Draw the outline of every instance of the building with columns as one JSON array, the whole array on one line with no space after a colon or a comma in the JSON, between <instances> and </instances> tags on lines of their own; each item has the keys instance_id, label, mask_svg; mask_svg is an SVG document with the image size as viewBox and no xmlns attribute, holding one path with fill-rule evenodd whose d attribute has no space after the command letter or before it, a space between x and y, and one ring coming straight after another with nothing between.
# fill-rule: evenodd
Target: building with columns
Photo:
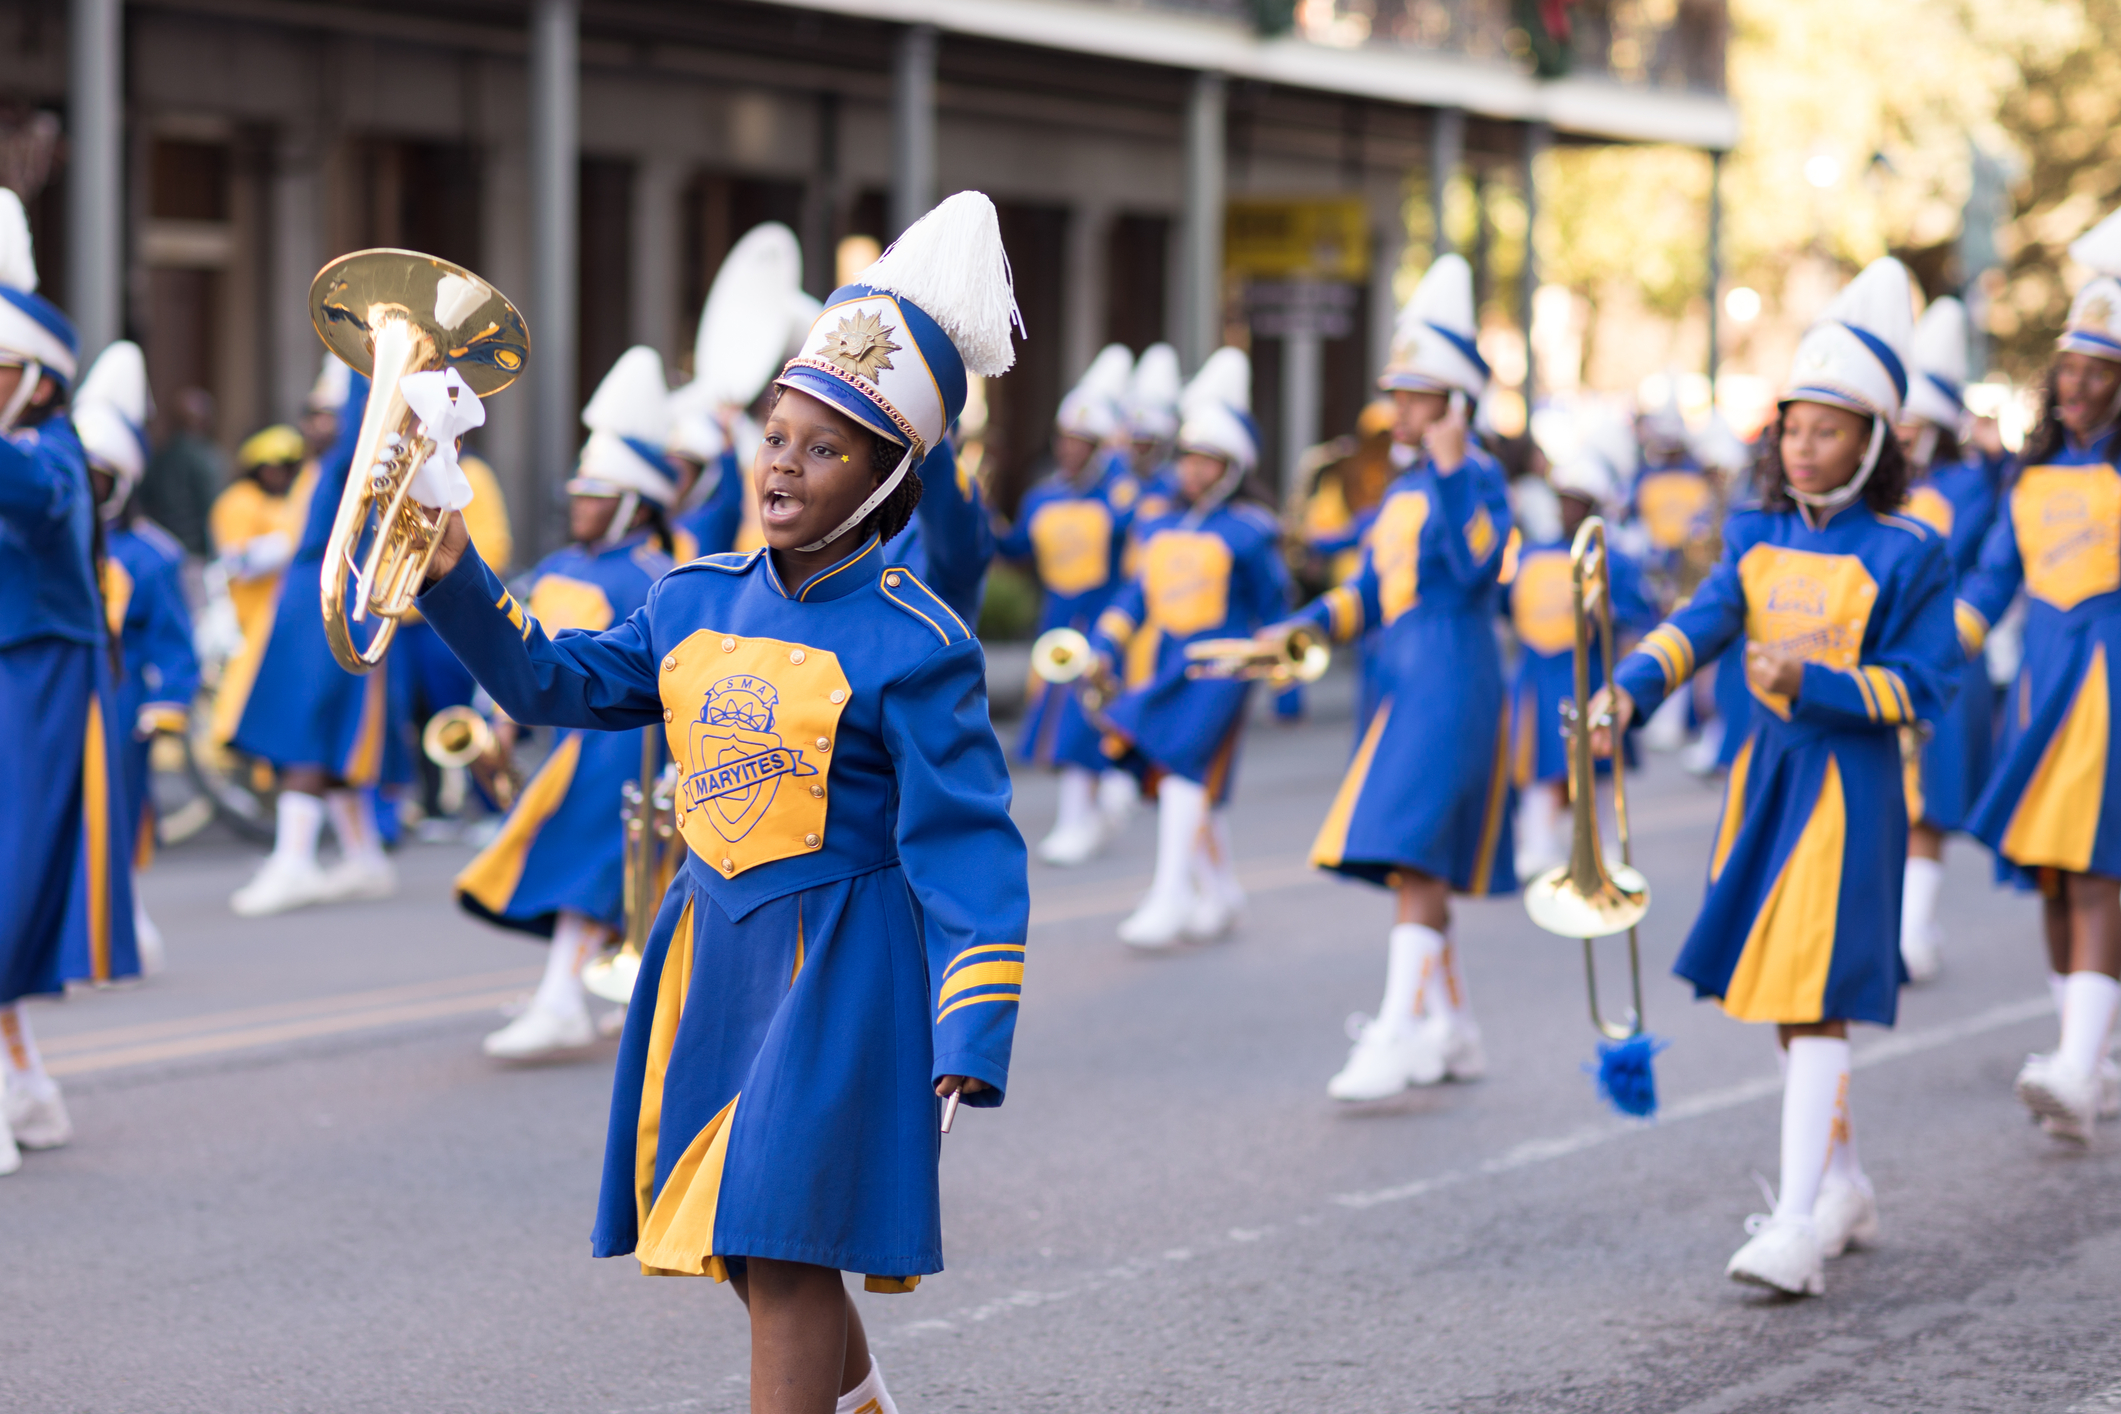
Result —
<instances>
[{"instance_id":1,"label":"building with columns","mask_svg":"<svg viewBox=\"0 0 2121 1414\"><path fill-rule=\"evenodd\" d=\"M577 407L622 348L645 341L682 368L709 280L734 239L759 220L783 219L804 238L808 286L823 295L845 237L888 238L942 194L977 187L998 202L1030 336L1015 371L988 389L990 463L1005 503L1043 446L1058 397L1103 342L1173 341L1190 367L1226 337L1250 337L1254 300L1224 254L1226 203L1359 202L1360 250L1322 322L1286 317L1252 342L1270 465L1349 422L1383 350L1409 222L1455 172L1502 174L1532 201L1530 158L1551 143L1673 142L1716 154L1736 141L1736 116L1723 94L1724 0L1577 0L1565 44L1517 28L1529 7L1494 0L1127 0L0 0L0 178L29 196L47 282L80 320L89 353L122 333L141 339L164 407L186 386L215 393L223 441L296 411L321 356L305 305L311 276L331 256L368 245L408 246L466 263L517 301L533 330L532 372L493 403L482 449L503 477L526 549L552 543L555 495L581 437Z\"/></svg>"}]
</instances>

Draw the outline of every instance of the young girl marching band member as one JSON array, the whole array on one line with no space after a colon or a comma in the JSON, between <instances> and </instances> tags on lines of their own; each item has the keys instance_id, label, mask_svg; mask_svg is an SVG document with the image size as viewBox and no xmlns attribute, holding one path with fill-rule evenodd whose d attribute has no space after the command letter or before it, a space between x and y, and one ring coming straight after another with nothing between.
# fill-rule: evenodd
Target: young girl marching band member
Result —
<instances>
[{"instance_id":1,"label":"young girl marching band member","mask_svg":"<svg viewBox=\"0 0 2121 1414\"><path fill-rule=\"evenodd\" d=\"M458 901L466 911L499 925L551 939L545 973L529 1006L510 1024L484 1038L484 1053L506 1061L535 1059L586 1047L597 1035L580 977L582 967L623 924L624 834L618 827L624 784L639 777L643 758L641 731L563 730L493 840L454 880ZM571 544L542 559L517 588L529 613L552 634L572 629L595 634L630 619L672 564L660 511L674 501L677 484L659 440L670 425L660 355L637 345L615 362L581 416L590 433L568 489Z\"/></svg>"},{"instance_id":2,"label":"young girl marching band member","mask_svg":"<svg viewBox=\"0 0 2121 1414\"><path fill-rule=\"evenodd\" d=\"M988 719L982 650L961 619L882 550L922 493L915 467L962 407L968 370L991 377L1010 367L1014 306L996 215L984 195L962 192L918 222L855 284L837 290L781 378L755 469L769 550L699 559L666 575L630 619L605 631L548 633L477 561L453 523L421 608L502 706L520 721L619 731L661 721L680 769L677 824L690 849L646 947L621 1048L594 1251L637 1256L646 1272L728 1278L751 1309L755 1411L893 1410L839 1274L865 1272L870 1290L903 1291L942 1267L937 1179L939 1095L960 1094L974 1107L1001 1103L1020 989L1028 908L1023 841L1008 817L1009 776Z\"/></svg>"},{"instance_id":3,"label":"young girl marching band member","mask_svg":"<svg viewBox=\"0 0 2121 1414\"><path fill-rule=\"evenodd\" d=\"M2034 875L2046 899L2045 928L2062 1032L2055 1052L2029 1057L2016 1082L2018 1096L2059 1138L2087 1142L2102 1104L2100 1072L2121 991L2121 923L2121 756L2110 749L2111 662L2121 654L2121 338L2121 214L2116 212L2071 246L2071 256L2094 274L2074 299L2048 380L2042 420L2028 441L1977 566L1960 588L1959 625L1971 657L2022 584L2028 600L2022 665L2004 700L2003 735L1989 782L1966 826L2011 866Z\"/></svg>"},{"instance_id":4,"label":"young girl marching band member","mask_svg":"<svg viewBox=\"0 0 2121 1414\"><path fill-rule=\"evenodd\" d=\"M1905 514L1933 528L1946 542L1956 581L1972 571L1996 512L1996 495L1987 465L1961 451L1959 433L1968 418L1961 393L1966 377L1967 322L1964 306L1946 296L1929 304L1913 331L1908 395L1897 430L1910 465L1911 486ZM1964 829L1970 808L1985 782L1992 745L1994 696L1985 659L1977 652L1964 663L1950 707L1940 718L1903 730L1904 747L1910 748L1909 803L1911 826L1901 921L1901 954L1911 982L1933 981L1941 967L1937 906L1945 835Z\"/></svg>"},{"instance_id":5,"label":"young girl marching band member","mask_svg":"<svg viewBox=\"0 0 2121 1414\"><path fill-rule=\"evenodd\" d=\"M106 525L102 589L108 629L120 646L121 665L111 725L120 742L117 776L122 804L118 835L132 843L132 867L143 870L153 857L155 818L151 796L150 753L156 732L185 733L200 677L190 614L181 582L184 548L166 531L140 515L132 497L145 468L150 401L144 359L138 345L122 340L108 346L89 369L74 400L72 419L83 444L90 485ZM138 949L145 972L159 970L163 955L162 938L135 889L133 911Z\"/></svg>"},{"instance_id":6,"label":"young girl marching band member","mask_svg":"<svg viewBox=\"0 0 2121 1414\"><path fill-rule=\"evenodd\" d=\"M0 755L0 799L7 803L0 841L0 1174L20 1167L20 1148L54 1148L68 1140L72 1128L58 1086L44 1069L20 999L61 992L69 980L105 981L137 973L130 870L116 775L119 752L112 657L97 577L99 526L81 443L63 409L77 370L77 339L68 317L36 292L37 276L26 215L16 194L0 188L0 526L0 720L11 749Z\"/></svg>"},{"instance_id":7,"label":"young girl marching band member","mask_svg":"<svg viewBox=\"0 0 2121 1414\"><path fill-rule=\"evenodd\" d=\"M1226 813L1252 684L1243 681L1189 678L1185 647L1195 640L1247 635L1287 611L1288 585L1277 520L1261 506L1231 499L1258 462L1258 432L1249 415L1250 364L1242 351L1227 347L1211 355L1186 391L1174 481L1183 508L1135 527L1141 566L1097 621L1091 644L1109 665L1118 665L1141 633L1152 635L1153 667L1104 711L1113 733L1124 746L1123 765L1155 789L1159 843L1149 892L1117 930L1124 943L1147 949L1170 947L1183 937L1210 940L1233 927L1244 902L1231 855Z\"/></svg>"},{"instance_id":8,"label":"young girl marching band member","mask_svg":"<svg viewBox=\"0 0 2121 1414\"><path fill-rule=\"evenodd\" d=\"M1101 352L1058 410L1053 451L1055 470L1025 493L1014 525L998 539L997 553L1014 560L1031 560L1043 591L1039 627L1042 632L1065 626L1087 634L1115 592L1121 555L1139 493L1125 453L1110 446L1126 431L1120 404L1135 361L1123 345L1111 345ZM1088 861L1108 838L1112 822L1099 807L1099 774L1113 769L1101 749L1102 732L1087 720L1073 685L1036 681L1017 750L1018 760L1058 769L1058 805L1055 823L1036 851L1046 863L1065 866Z\"/></svg>"},{"instance_id":9,"label":"young girl marching band member","mask_svg":"<svg viewBox=\"0 0 2121 1414\"><path fill-rule=\"evenodd\" d=\"M1567 860L1567 841L1562 824L1569 810L1562 706L1573 699L1575 623L1571 553L1575 533L1589 515L1611 515L1622 503L1626 471L1633 458L1633 436L1622 419L1592 410L1575 450L1555 463L1547 478L1560 508L1554 538L1519 541L1513 564L1505 567L1504 604L1521 650L1512 686L1511 778L1518 795L1515 864L1521 877L1531 877ZM1610 544L1607 549L1615 633L1631 636L1654 626L1657 617L1646 600L1641 573L1632 557ZM1594 639L1591 679L1602 682L1604 669Z\"/></svg>"},{"instance_id":10,"label":"young girl marching band member","mask_svg":"<svg viewBox=\"0 0 2121 1414\"><path fill-rule=\"evenodd\" d=\"M1141 492L1134 513L1143 520L1159 518L1170 511L1173 505L1171 480L1173 447L1180 425L1180 401L1183 389L1180 362L1174 347L1164 342L1148 346L1135 362L1125 396L1123 412L1130 444L1130 470ZM1123 573L1131 579L1132 567L1123 565Z\"/></svg>"},{"instance_id":11,"label":"young girl marching band member","mask_svg":"<svg viewBox=\"0 0 2121 1414\"><path fill-rule=\"evenodd\" d=\"M1395 403L1393 459L1403 470L1388 490L1357 578L1323 596L1298 617L1343 642L1381 624L1375 658L1381 699L1310 852L1312 864L1395 891L1398 905L1379 1014L1362 1025L1348 1060L1327 1086L1330 1096L1345 1101L1379 1100L1413 1085L1477 1078L1485 1070L1479 1032L1465 1001L1449 936L1449 895L1483 896L1516 888L1508 816L1508 704L1494 631L1500 567L1511 526L1502 468L1468 441L1466 403L1482 393L1489 373L1476 350L1471 271L1462 258L1448 254L1434 263L1399 317L1391 356L1378 382Z\"/></svg>"},{"instance_id":12,"label":"young girl marching band member","mask_svg":"<svg viewBox=\"0 0 2121 1414\"><path fill-rule=\"evenodd\" d=\"M1959 658L1950 617L1951 567L1942 537L1898 512L1906 496L1906 464L1891 430L1904 403L1913 291L1905 268L1890 258L1874 262L1838 295L1800 343L1779 419L1761 454L1761 504L1728 520L1722 557L1687 605L1648 636L1616 673L1617 721L1650 711L1744 633L1747 680L1759 705L1730 773L1703 906L1674 970L1737 1020L1777 1023L1786 1058L1779 1190L1773 1214L1748 1221L1751 1237L1726 1268L1731 1278L1797 1295L1823 1291L1823 1259L1876 1234L1876 1202L1856 1158L1849 1111L1849 1022L1894 1023L1899 986L1898 921L1907 830L1898 728L1940 714L1956 685Z\"/></svg>"}]
</instances>

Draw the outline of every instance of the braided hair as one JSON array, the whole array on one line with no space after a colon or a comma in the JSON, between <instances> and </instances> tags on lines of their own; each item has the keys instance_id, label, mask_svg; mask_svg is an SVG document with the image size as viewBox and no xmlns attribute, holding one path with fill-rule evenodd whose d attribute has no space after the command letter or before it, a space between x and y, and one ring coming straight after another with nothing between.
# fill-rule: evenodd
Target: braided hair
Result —
<instances>
[{"instance_id":1,"label":"braided hair","mask_svg":"<svg viewBox=\"0 0 2121 1414\"><path fill-rule=\"evenodd\" d=\"M1907 498L1911 477L1910 465L1897 437L1889 427L1882 438L1878 461L1860 499L1876 514L1891 514L1899 511ZM1798 503L1791 497L1780 453L1784 413L1779 411L1777 417L1762 431L1752 475L1763 508L1780 511L1795 509Z\"/></svg>"}]
</instances>

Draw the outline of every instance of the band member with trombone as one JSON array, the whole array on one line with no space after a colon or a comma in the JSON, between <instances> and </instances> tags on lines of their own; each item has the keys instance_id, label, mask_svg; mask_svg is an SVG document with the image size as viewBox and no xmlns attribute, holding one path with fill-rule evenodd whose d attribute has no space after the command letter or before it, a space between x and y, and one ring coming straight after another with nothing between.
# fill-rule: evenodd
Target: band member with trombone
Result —
<instances>
[{"instance_id":1,"label":"band member with trombone","mask_svg":"<svg viewBox=\"0 0 2121 1414\"><path fill-rule=\"evenodd\" d=\"M1786 1059L1779 1189L1772 1214L1748 1220L1751 1238L1728 1263L1730 1278L1796 1295L1823 1291L1823 1259L1875 1236L1877 1204L1857 1159L1849 1112L1849 1023L1893 1024L1900 985L1899 920L1907 828L1898 729L1941 713L1956 686L1959 656L1951 618L1951 569L1943 538L1903 514L1908 468L1893 430L1905 401L1913 290L1906 269L1890 257L1873 263L1839 294L1799 344L1789 385L1762 451L1759 507L1729 519L1721 558L1687 605L1645 638L1590 707L1594 723L1610 712L1620 728L1666 699L1744 633L1747 681L1760 707L1732 765L1711 856L1706 897L1674 970L1737 1020L1776 1023ZM1611 731L1599 727L1599 750L1610 750Z\"/></svg>"},{"instance_id":2,"label":"band member with trombone","mask_svg":"<svg viewBox=\"0 0 2121 1414\"><path fill-rule=\"evenodd\" d=\"M419 606L499 703L517 720L612 731L662 724L679 769L676 823L689 848L642 957L619 1056L595 1253L636 1256L646 1272L730 1280L751 1311L752 1386L787 1411L892 1410L841 1273L863 1272L870 1291L906 1291L942 1266L937 1131L947 1095L979 1108L1002 1102L1021 985L1028 911L1024 845L1008 814L1009 775L989 721L981 647L945 602L882 553L923 492L917 469L962 407L969 373L997 377L1013 363L1014 302L997 217L987 197L966 191L940 204L828 304L779 379L756 468L767 549L698 559L665 575L638 613L602 632L546 632L480 563L452 521Z\"/></svg>"},{"instance_id":3,"label":"band member with trombone","mask_svg":"<svg viewBox=\"0 0 2121 1414\"><path fill-rule=\"evenodd\" d=\"M1245 898L1235 875L1226 815L1251 686L1246 673L1222 674L1187 652L1190 647L1238 637L1236 648L1250 650L1249 634L1286 613L1289 590L1277 519L1263 507L1236 497L1259 458L1258 431L1249 414L1250 363L1243 351L1224 347L1209 357L1186 390L1174 477L1181 508L1137 527L1140 568L1099 617L1090 642L1110 677L1139 634L1149 634L1154 667L1105 709L1106 750L1156 794L1159 844L1152 881L1145 899L1117 928L1122 941L1144 950L1170 947L1182 939L1212 940L1235 926Z\"/></svg>"},{"instance_id":4,"label":"band member with trombone","mask_svg":"<svg viewBox=\"0 0 2121 1414\"><path fill-rule=\"evenodd\" d=\"M1962 303L1944 296L1930 303L1913 330L1908 394L1897 431L1910 466L1911 489L1904 514L1933 528L1946 542L1957 579L1973 570L1997 509L1996 491L1987 464L1962 450L1960 434L1969 419L1961 394L1967 371L1967 317ZM1966 660L1952 704L1940 718L1903 729L1903 749L1909 760L1908 807L1912 824L1905 878L1901 934L1901 957L1911 982L1928 982L1939 974L1942 929L1936 918L1945 836L1962 829L1986 779L1993 742L1994 695L1984 654L1974 653Z\"/></svg>"},{"instance_id":5,"label":"band member with trombone","mask_svg":"<svg viewBox=\"0 0 2121 1414\"><path fill-rule=\"evenodd\" d=\"M1311 851L1312 864L1395 891L1397 903L1380 1012L1362 1023L1347 1062L1328 1084L1328 1095L1346 1102L1382 1099L1411 1086L1480 1077L1486 1063L1450 942L1449 896L1506 893L1516 888L1509 823L1509 705L1494 631L1504 550L1512 529L1502 468L1468 439L1468 403L1480 397L1490 372L1476 350L1471 268L1455 254L1434 263L1401 313L1380 386L1394 402L1392 459L1400 473L1388 488L1356 577L1315 600L1296 620L1343 643L1381 625L1375 656L1380 699Z\"/></svg>"},{"instance_id":6,"label":"band member with trombone","mask_svg":"<svg viewBox=\"0 0 2121 1414\"><path fill-rule=\"evenodd\" d=\"M581 969L610 939L623 917L624 837L617 826L624 787L641 775L643 731L569 730L560 732L541 768L529 779L492 842L457 876L454 888L463 909L500 926L551 939L545 973L529 1005L510 1024L484 1038L484 1053L501 1060L532 1060L587 1047L597 1038L581 979ZM676 479L659 441L669 423L660 355L637 345L616 361L581 416L590 433L568 489L571 544L542 559L518 587L530 615L550 631L601 632L632 617L672 564L662 512L676 497ZM513 736L513 724L500 728L504 741Z\"/></svg>"},{"instance_id":7,"label":"band member with trombone","mask_svg":"<svg viewBox=\"0 0 2121 1414\"><path fill-rule=\"evenodd\" d=\"M105 981L137 972L127 837L114 807L118 736L112 718L113 656L98 583L101 531L80 440L64 409L77 372L77 336L67 316L40 294L26 213L16 193L0 187L0 530L0 724L10 747L0 758L0 875L0 1175L20 1167L20 1150L58 1147L72 1135L60 1089L44 1068L20 999L61 992L69 980Z\"/></svg>"},{"instance_id":8,"label":"band member with trombone","mask_svg":"<svg viewBox=\"0 0 2121 1414\"><path fill-rule=\"evenodd\" d=\"M998 539L997 552L1008 559L1031 562L1041 587L1040 631L1064 627L1086 634L1120 583L1119 562L1140 490L1121 445L1126 431L1122 406L1134 360L1123 344L1103 349L1057 411L1052 457L1055 469L1026 492L1012 527ZM1083 863L1097 853L1133 802L1132 778L1116 770L1101 749L1102 731L1085 718L1078 692L1070 684L1035 680L1016 752L1018 760L1058 771L1057 814L1051 831L1036 848L1045 863L1064 866ZM1101 773L1125 783L1120 808L1109 813L1099 807Z\"/></svg>"},{"instance_id":9,"label":"band member with trombone","mask_svg":"<svg viewBox=\"0 0 2121 1414\"><path fill-rule=\"evenodd\" d=\"M115 776L120 804L119 838L131 842L130 863L137 872L152 860L155 844L155 814L151 797L150 753L157 733L186 734L201 676L181 577L185 551L172 535L140 514L134 495L145 467L150 400L144 358L138 346L122 339L105 348L90 368L73 403L72 419L84 447L90 485L104 522L105 553L101 565L101 587L109 631L119 645L120 667L111 726L119 745ZM159 971L163 958L163 940L136 888L131 903L143 972Z\"/></svg>"},{"instance_id":10,"label":"band member with trombone","mask_svg":"<svg viewBox=\"0 0 2121 1414\"><path fill-rule=\"evenodd\" d=\"M2046 383L2042 418L2023 449L1977 566L1960 587L1959 624L1969 658L1978 654L1989 629L2022 586L2028 601L2022 665L2004 700L2004 730L1989 783L1973 808L1967 829L2043 893L2051 982L2062 1017L2057 1049L2029 1058L2016 1081L2018 1096L2058 1139L2087 1143L2099 1112L2115 1108L2112 1081L2101 1076L2121 990L2121 832L2113 807L2121 797L2121 756L2111 749L2111 663L2121 652L2121 555L2114 522L2121 509L2121 214L2116 212L2074 243L2070 255L2093 274L2074 298Z\"/></svg>"}]
</instances>

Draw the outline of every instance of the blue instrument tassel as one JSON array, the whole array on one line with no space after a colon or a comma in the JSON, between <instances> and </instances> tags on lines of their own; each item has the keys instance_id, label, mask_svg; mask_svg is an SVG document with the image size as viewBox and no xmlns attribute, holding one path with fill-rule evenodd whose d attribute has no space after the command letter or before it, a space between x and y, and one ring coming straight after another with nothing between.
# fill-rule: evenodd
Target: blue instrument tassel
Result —
<instances>
[{"instance_id":1,"label":"blue instrument tassel","mask_svg":"<svg viewBox=\"0 0 2121 1414\"><path fill-rule=\"evenodd\" d=\"M1618 1111L1629 1116L1648 1118L1656 1112L1658 1104L1652 1059L1670 1043L1644 1033L1619 1042L1600 1041L1597 1066L1586 1064L1583 1069L1594 1076L1599 1096Z\"/></svg>"}]
</instances>

